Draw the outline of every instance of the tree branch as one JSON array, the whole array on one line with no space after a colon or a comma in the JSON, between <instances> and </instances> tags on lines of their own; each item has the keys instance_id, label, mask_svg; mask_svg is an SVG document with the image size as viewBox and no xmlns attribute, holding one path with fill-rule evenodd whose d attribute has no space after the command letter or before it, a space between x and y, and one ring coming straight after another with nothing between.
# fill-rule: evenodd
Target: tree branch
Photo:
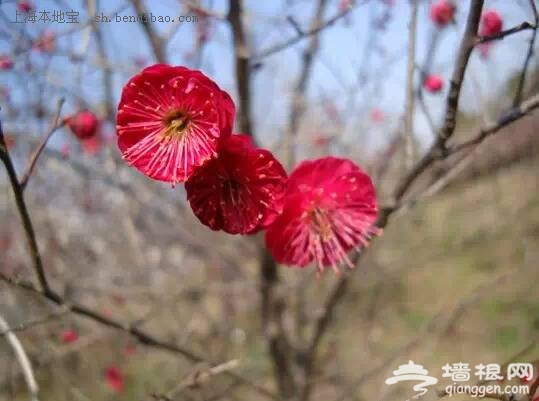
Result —
<instances>
[{"instance_id":1,"label":"tree branch","mask_svg":"<svg viewBox=\"0 0 539 401\"><path fill-rule=\"evenodd\" d=\"M285 147L288 154L286 160L288 168L292 168L295 163L295 153L299 124L299 122L305 111L305 93L312 69L314 57L319 47L320 41L320 37L318 33L311 36L311 37L308 45L302 55L302 62L299 76L292 93L292 100L291 111L289 117L287 137L287 142ZM316 10L311 22L311 30L318 26L320 26L326 6L328 0L318 0Z\"/></svg>"},{"instance_id":2,"label":"tree branch","mask_svg":"<svg viewBox=\"0 0 539 401\"><path fill-rule=\"evenodd\" d=\"M242 19L243 11L243 0L230 0L229 5L229 11L227 17L232 29L234 44L236 81L238 92L240 106L239 115L239 128L240 132L249 135L255 138L252 129L251 102L251 91L250 84L251 84L249 64L249 50L247 42L246 35Z\"/></svg>"},{"instance_id":3,"label":"tree branch","mask_svg":"<svg viewBox=\"0 0 539 401\"><path fill-rule=\"evenodd\" d=\"M164 44L162 39L156 31L148 18L144 18L146 19L141 19L141 24L147 36L153 51L156 60L160 63L166 63L166 53L164 48ZM142 0L131 0L131 3L135 10L138 15L144 15L148 16L147 10Z\"/></svg>"},{"instance_id":4,"label":"tree branch","mask_svg":"<svg viewBox=\"0 0 539 401\"><path fill-rule=\"evenodd\" d=\"M20 180L20 188L24 191L32 174L38 159L45 148L49 140L56 131L59 128L64 124L58 121L61 113L62 107L64 103L64 98L60 98L58 102L54 118L52 120L49 128L47 132L44 136L42 140L37 147L32 155L26 168Z\"/></svg>"}]
</instances>

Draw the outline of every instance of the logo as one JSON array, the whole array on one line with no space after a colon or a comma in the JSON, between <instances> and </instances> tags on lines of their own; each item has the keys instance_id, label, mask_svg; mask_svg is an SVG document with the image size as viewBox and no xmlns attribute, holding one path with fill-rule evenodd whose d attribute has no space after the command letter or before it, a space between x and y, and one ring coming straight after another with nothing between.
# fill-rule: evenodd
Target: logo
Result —
<instances>
[{"instance_id":1,"label":"logo","mask_svg":"<svg viewBox=\"0 0 539 401\"><path fill-rule=\"evenodd\" d=\"M413 390L421 393L414 396L414 399L425 394L428 389L424 387L433 385L437 383L438 379L428 375L428 371L421 366L415 364L410 360L408 364L399 366L397 370L393 371L394 376L389 378L385 382L386 384L391 385L401 381L419 381L421 382L413 386Z\"/></svg>"},{"instance_id":2,"label":"logo","mask_svg":"<svg viewBox=\"0 0 539 401\"><path fill-rule=\"evenodd\" d=\"M523 383L530 383L533 379L538 380L534 375L532 363L511 363L506 366L506 376L501 375L501 366L497 364L476 365L473 375L478 377L479 381L474 385L465 385L461 383L470 381L472 369L468 363L459 362L451 365L447 364L442 367L443 372L442 377L451 379L453 383L445 386L445 394L451 396L458 394L466 394L474 397L483 398L487 396L500 399L505 394L529 394L529 385L514 385L510 379L518 378ZM412 389L418 393L412 399L417 399L428 391L427 387L438 383L438 379L428 375L428 371L410 360L408 364L399 366L397 370L393 371L394 376L387 379L384 383L391 385L403 381L419 381Z\"/></svg>"}]
</instances>

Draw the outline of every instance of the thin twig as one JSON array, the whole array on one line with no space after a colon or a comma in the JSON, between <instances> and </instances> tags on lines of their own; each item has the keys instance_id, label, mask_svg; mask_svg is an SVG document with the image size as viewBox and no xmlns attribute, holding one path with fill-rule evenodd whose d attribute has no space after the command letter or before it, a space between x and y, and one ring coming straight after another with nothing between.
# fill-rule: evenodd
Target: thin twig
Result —
<instances>
[{"instance_id":1,"label":"thin twig","mask_svg":"<svg viewBox=\"0 0 539 401\"><path fill-rule=\"evenodd\" d=\"M33 153L25 170L20 181L20 186L22 189L24 191L32 174L38 159L46 146L49 140L56 131L59 128L64 124L59 121L60 116L62 107L64 103L64 98L60 98L58 102L55 114L52 120L49 128L47 132Z\"/></svg>"},{"instance_id":2,"label":"thin twig","mask_svg":"<svg viewBox=\"0 0 539 401\"><path fill-rule=\"evenodd\" d=\"M302 62L300 72L292 93L292 100L291 111L289 117L287 137L285 143L285 147L288 154L286 158L286 166L291 169L295 163L295 154L299 123L305 111L305 93L312 70L315 55L318 50L320 42L320 34L312 35L308 45L302 55ZM321 24L327 2L327 0L318 0L316 10L311 22L311 29L313 29Z\"/></svg>"},{"instance_id":3,"label":"thin twig","mask_svg":"<svg viewBox=\"0 0 539 401\"><path fill-rule=\"evenodd\" d=\"M155 59L160 63L166 63L166 54L163 40L155 30L148 17L140 19L142 27L146 34L150 43ZM132 5L139 16L143 15L148 16L148 12L142 0L131 0Z\"/></svg>"},{"instance_id":4,"label":"thin twig","mask_svg":"<svg viewBox=\"0 0 539 401\"><path fill-rule=\"evenodd\" d=\"M530 6L534 15L535 25L534 30L530 39L527 52L516 89L515 96L513 102L513 106L518 105L521 101L522 95L524 90L526 77L530 62L534 52L535 43L537 34L537 30L539 25L539 16L537 12L537 8L535 4L535 0L529 0Z\"/></svg>"},{"instance_id":5,"label":"thin twig","mask_svg":"<svg viewBox=\"0 0 539 401\"><path fill-rule=\"evenodd\" d=\"M414 99L415 101L414 90L414 81L416 57L416 46L418 10L418 0L412 0L410 3L410 17L408 29L408 55L406 79L406 90L403 133L405 141L405 153L404 158L406 170L411 167L415 160L414 118L415 114Z\"/></svg>"},{"instance_id":6,"label":"thin twig","mask_svg":"<svg viewBox=\"0 0 539 401\"><path fill-rule=\"evenodd\" d=\"M518 25L509 29L503 30L496 34L487 36L478 36L476 40L476 44L480 44L503 39L508 36L521 32L525 30L537 30L536 25L533 25L526 21Z\"/></svg>"},{"instance_id":7,"label":"thin twig","mask_svg":"<svg viewBox=\"0 0 539 401\"><path fill-rule=\"evenodd\" d=\"M252 60L254 62L259 62L263 59L275 54L288 48L296 44L302 40L310 36L315 35L319 33L323 30L331 26L341 19L348 15L353 9L353 5L339 12L335 15L327 20L314 27L313 27L306 31L281 43L271 46L257 54L253 55ZM365 0L361 3L366 3L367 0Z\"/></svg>"},{"instance_id":8,"label":"thin twig","mask_svg":"<svg viewBox=\"0 0 539 401\"><path fill-rule=\"evenodd\" d=\"M9 330L0 331L0 337L5 335L11 332L21 332L33 327L49 322L63 316L70 311L67 309L61 309L58 311L56 311L40 318L33 320L27 321L16 326L11 326Z\"/></svg>"},{"instance_id":9,"label":"thin twig","mask_svg":"<svg viewBox=\"0 0 539 401\"><path fill-rule=\"evenodd\" d=\"M438 133L436 140L424 156L398 185L395 192L395 197L397 201L403 197L410 187L413 182L429 167L439 154L445 152L445 145L448 139L453 135L456 125L456 119L461 90L469 59L475 44L476 35L481 15L484 0L471 0L470 6L464 34L460 46L455 66L451 80L449 92L446 101L446 106L444 124Z\"/></svg>"}]
</instances>

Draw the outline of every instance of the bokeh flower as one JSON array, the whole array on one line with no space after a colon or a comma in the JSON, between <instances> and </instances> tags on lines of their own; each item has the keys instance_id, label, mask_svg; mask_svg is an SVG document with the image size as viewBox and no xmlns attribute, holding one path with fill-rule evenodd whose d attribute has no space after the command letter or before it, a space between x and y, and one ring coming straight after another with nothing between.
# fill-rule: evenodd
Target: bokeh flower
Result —
<instances>
[{"instance_id":1,"label":"bokeh flower","mask_svg":"<svg viewBox=\"0 0 539 401\"><path fill-rule=\"evenodd\" d=\"M0 70L6 71L12 69L14 65L13 59L8 55L0 55Z\"/></svg>"},{"instance_id":2,"label":"bokeh flower","mask_svg":"<svg viewBox=\"0 0 539 401\"><path fill-rule=\"evenodd\" d=\"M115 392L120 393L124 391L125 385L125 378L124 374L120 368L116 366L112 365L106 368L104 373L106 382L109 387Z\"/></svg>"},{"instance_id":3,"label":"bokeh flower","mask_svg":"<svg viewBox=\"0 0 539 401\"><path fill-rule=\"evenodd\" d=\"M440 92L443 88L444 83L442 78L438 75L432 74L426 76L424 80L424 87L428 92L435 93Z\"/></svg>"},{"instance_id":4,"label":"bokeh flower","mask_svg":"<svg viewBox=\"0 0 539 401\"><path fill-rule=\"evenodd\" d=\"M252 233L264 228L272 222L281 211L284 192L286 184L286 172L280 163L268 150L256 148L247 135L232 135L221 143L218 157L209 161L202 167L198 168L190 179L185 184L188 199L194 213L202 223L214 230L222 230L231 234L245 234Z\"/></svg>"},{"instance_id":5,"label":"bokeh flower","mask_svg":"<svg viewBox=\"0 0 539 401\"><path fill-rule=\"evenodd\" d=\"M56 35L53 31L45 30L36 40L33 47L40 52L50 54L54 52L56 48Z\"/></svg>"},{"instance_id":6,"label":"bokeh flower","mask_svg":"<svg viewBox=\"0 0 539 401\"><path fill-rule=\"evenodd\" d=\"M315 160L302 162L290 175L284 200L283 211L268 228L266 234L266 244L276 261L280 263L304 267L314 261L320 273L329 266L338 273L340 263L345 263L350 267L354 266L346 254L352 249L367 246L371 237L380 231L374 226L377 216L377 204L374 185L368 175L348 159L327 157Z\"/></svg>"},{"instance_id":7,"label":"bokeh flower","mask_svg":"<svg viewBox=\"0 0 539 401\"><path fill-rule=\"evenodd\" d=\"M60 338L61 342L65 344L71 344L77 341L79 337L77 331L73 329L66 329L61 333Z\"/></svg>"},{"instance_id":8,"label":"bokeh flower","mask_svg":"<svg viewBox=\"0 0 539 401\"><path fill-rule=\"evenodd\" d=\"M453 22L456 9L455 5L452 1L448 0L439 0L431 4L430 13L430 17L433 22L440 28L444 27L450 23Z\"/></svg>"},{"instance_id":9,"label":"bokeh flower","mask_svg":"<svg viewBox=\"0 0 539 401\"><path fill-rule=\"evenodd\" d=\"M99 126L99 121L96 115L90 111L84 110L64 119L64 122L70 130L77 138L81 140L85 140L91 138L97 134Z\"/></svg>"},{"instance_id":10,"label":"bokeh flower","mask_svg":"<svg viewBox=\"0 0 539 401\"><path fill-rule=\"evenodd\" d=\"M118 110L117 123L118 145L126 161L144 174L154 179L174 183L186 181L197 167L216 156L219 141L231 134L235 111L235 106L229 95L201 72L181 67L175 67L162 64L157 64L147 68L132 78L124 87Z\"/></svg>"},{"instance_id":11,"label":"bokeh flower","mask_svg":"<svg viewBox=\"0 0 539 401\"><path fill-rule=\"evenodd\" d=\"M503 27L503 21L499 13L495 10L487 10L481 15L481 20L479 34L482 36L488 36L495 35L501 32Z\"/></svg>"}]
</instances>

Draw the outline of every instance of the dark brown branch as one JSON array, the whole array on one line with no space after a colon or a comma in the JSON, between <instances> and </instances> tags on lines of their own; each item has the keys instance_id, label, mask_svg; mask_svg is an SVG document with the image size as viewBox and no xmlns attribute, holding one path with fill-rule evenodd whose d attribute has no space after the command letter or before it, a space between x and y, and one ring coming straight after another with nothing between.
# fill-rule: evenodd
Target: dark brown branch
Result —
<instances>
[{"instance_id":1,"label":"dark brown branch","mask_svg":"<svg viewBox=\"0 0 539 401\"><path fill-rule=\"evenodd\" d=\"M539 107L539 95L535 95L535 96L525 101L520 105L507 111L499 118L497 122L488 125L482 128L475 136L470 139L452 146L447 149L448 155L453 154L478 145L488 137L500 131L504 127L521 118Z\"/></svg>"},{"instance_id":2,"label":"dark brown branch","mask_svg":"<svg viewBox=\"0 0 539 401\"><path fill-rule=\"evenodd\" d=\"M476 35L481 15L484 0L472 0L470 6L464 34L460 46L455 66L451 80L449 93L446 100L446 107L444 124L440 130L434 143L424 156L408 174L404 178L397 187L395 193L395 198L397 202L403 197L413 183L439 155L445 151L445 145L448 139L453 135L456 125L456 118L460 96L461 89L470 56L475 44Z\"/></svg>"},{"instance_id":3,"label":"dark brown branch","mask_svg":"<svg viewBox=\"0 0 539 401\"><path fill-rule=\"evenodd\" d=\"M250 85L251 83L249 65L249 50L247 42L245 30L242 19L243 11L243 0L230 0L229 5L228 20L231 26L233 35L235 59L235 67L236 81L238 92L240 106L239 115L239 128L240 132L254 137L252 130L251 101L251 92Z\"/></svg>"},{"instance_id":4,"label":"dark brown branch","mask_svg":"<svg viewBox=\"0 0 539 401\"><path fill-rule=\"evenodd\" d=\"M284 399L290 399L296 394L296 386L293 375L291 360L292 355L290 345L284 331L282 315L285 307L283 296L279 291L280 278L276 263L265 247L261 246L260 286L261 296L262 323L264 332L273 366L274 376L277 382L280 396Z\"/></svg>"},{"instance_id":5,"label":"dark brown branch","mask_svg":"<svg viewBox=\"0 0 539 401\"><path fill-rule=\"evenodd\" d=\"M155 59L160 63L166 63L166 59L165 47L162 39L156 31L148 18L141 19L141 24L150 42L151 47L154 54ZM142 15L149 16L148 12L142 0L131 0L131 4L132 4L135 10L138 15Z\"/></svg>"},{"instance_id":6,"label":"dark brown branch","mask_svg":"<svg viewBox=\"0 0 539 401\"><path fill-rule=\"evenodd\" d=\"M262 324L272 362L274 374L279 390L280 396L285 399L292 397L296 391L292 373L290 345L284 330L282 319L282 315L284 308L284 300L278 290L280 279L277 265L263 244L260 244L260 279ZM240 132L256 137L253 130L251 111L251 95L249 57L249 51L246 39L246 34L242 19L243 11L243 0L230 0L229 5L228 20L231 26L234 40L235 63L236 69L236 82L240 105L239 122Z\"/></svg>"},{"instance_id":7,"label":"dark brown branch","mask_svg":"<svg viewBox=\"0 0 539 401\"><path fill-rule=\"evenodd\" d=\"M20 184L13 164L10 156L6 148L2 128L0 122L0 157L6 169L14 195L17 208L23 226L27 244L29 249L33 267L39 282L41 289L45 292L50 290L50 289L45 273L34 230L24 198L23 189Z\"/></svg>"},{"instance_id":8,"label":"dark brown branch","mask_svg":"<svg viewBox=\"0 0 539 401\"><path fill-rule=\"evenodd\" d=\"M24 198L23 190L19 182L11 159L5 144L2 128L0 122L0 157L6 168L22 223L32 259L32 264L39 281L39 288L35 287L32 283L19 281L13 279L0 272L0 280L28 291L38 294L57 305L65 308L78 315L85 317L108 327L123 331L138 339L142 343L149 346L181 355L193 362L204 362L206 359L189 350L175 344L162 341L143 331L131 325L120 322L103 315L84 305L70 302L51 289L45 273L33 226ZM260 394L273 399L278 399L275 395L262 387L232 372L227 373L238 382L255 390Z\"/></svg>"},{"instance_id":9,"label":"dark brown branch","mask_svg":"<svg viewBox=\"0 0 539 401\"><path fill-rule=\"evenodd\" d=\"M55 114L51 122L48 130L41 141L38 145L33 153L25 170L20 181L20 188L24 191L32 174L38 159L45 148L49 140L54 133L59 128L63 125L59 120L64 100L62 97L58 102Z\"/></svg>"}]
</instances>

